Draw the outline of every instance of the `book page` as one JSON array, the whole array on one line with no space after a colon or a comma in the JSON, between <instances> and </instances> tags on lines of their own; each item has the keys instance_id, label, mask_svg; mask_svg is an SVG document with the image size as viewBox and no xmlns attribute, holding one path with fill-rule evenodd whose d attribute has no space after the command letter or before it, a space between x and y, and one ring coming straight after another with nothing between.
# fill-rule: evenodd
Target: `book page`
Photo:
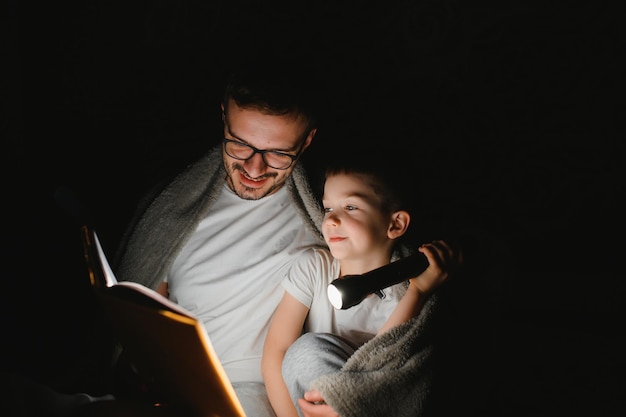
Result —
<instances>
[{"instance_id":1,"label":"book page","mask_svg":"<svg viewBox=\"0 0 626 417\"><path fill-rule=\"evenodd\" d=\"M115 276L103 250L96 233L94 229L93 234L97 249L98 255L107 287L120 286L126 287L142 294L150 298L164 306L164 309L173 311L187 316L193 318L195 318L193 314L189 311L155 291L139 283L130 281L123 281L119 282Z\"/></svg>"},{"instance_id":2,"label":"book page","mask_svg":"<svg viewBox=\"0 0 626 417\"><path fill-rule=\"evenodd\" d=\"M98 258L100 262L104 275L107 288L117 284L118 282L115 276L105 255L100 243L99 239L95 230L94 229L93 234L97 249L98 254Z\"/></svg>"}]
</instances>

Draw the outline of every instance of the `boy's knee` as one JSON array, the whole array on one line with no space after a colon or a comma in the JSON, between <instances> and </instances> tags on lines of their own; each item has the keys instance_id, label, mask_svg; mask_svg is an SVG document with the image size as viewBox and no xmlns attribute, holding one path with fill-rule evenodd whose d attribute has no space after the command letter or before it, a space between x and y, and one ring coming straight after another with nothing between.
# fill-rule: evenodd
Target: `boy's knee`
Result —
<instances>
[{"instance_id":1,"label":"boy's knee","mask_svg":"<svg viewBox=\"0 0 626 417\"><path fill-rule=\"evenodd\" d=\"M338 371L355 350L353 346L340 337L325 333L316 333L310 332L302 335L291 345L287 351L283 360L283 372L293 372L297 374L301 372L307 372L311 369L316 370L323 370L325 374L334 370Z\"/></svg>"}]
</instances>

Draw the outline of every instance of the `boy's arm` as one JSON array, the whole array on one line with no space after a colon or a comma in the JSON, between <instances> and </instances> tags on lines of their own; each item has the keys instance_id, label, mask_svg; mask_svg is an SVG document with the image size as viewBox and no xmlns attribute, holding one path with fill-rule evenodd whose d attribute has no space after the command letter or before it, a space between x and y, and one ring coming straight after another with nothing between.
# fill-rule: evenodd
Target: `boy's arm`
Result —
<instances>
[{"instance_id":1,"label":"boy's arm","mask_svg":"<svg viewBox=\"0 0 626 417\"><path fill-rule=\"evenodd\" d=\"M264 347L261 369L269 400L277 417L298 417L297 412L282 376L282 364L286 351L290 346L302 333L303 326L309 309L285 291L282 299L273 316Z\"/></svg>"},{"instance_id":2,"label":"boy's arm","mask_svg":"<svg viewBox=\"0 0 626 417\"><path fill-rule=\"evenodd\" d=\"M407 291L385 323L379 330L378 334L381 334L394 327L411 319L419 314L429 295L447 279L450 271L456 261L454 252L446 242L439 240L421 246L418 250L425 255L429 263L427 269L418 276L410 279Z\"/></svg>"}]
</instances>

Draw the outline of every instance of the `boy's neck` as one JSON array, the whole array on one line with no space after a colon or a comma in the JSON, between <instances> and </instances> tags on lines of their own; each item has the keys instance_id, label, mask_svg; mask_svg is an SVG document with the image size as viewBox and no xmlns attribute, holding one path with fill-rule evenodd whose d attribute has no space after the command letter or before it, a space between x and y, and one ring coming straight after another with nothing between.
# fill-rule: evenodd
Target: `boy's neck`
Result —
<instances>
[{"instance_id":1,"label":"boy's neck","mask_svg":"<svg viewBox=\"0 0 626 417\"><path fill-rule=\"evenodd\" d=\"M348 275L360 275L368 272L390 263L390 255L380 255L382 256L371 257L360 259L348 259L340 260L340 277Z\"/></svg>"}]
</instances>

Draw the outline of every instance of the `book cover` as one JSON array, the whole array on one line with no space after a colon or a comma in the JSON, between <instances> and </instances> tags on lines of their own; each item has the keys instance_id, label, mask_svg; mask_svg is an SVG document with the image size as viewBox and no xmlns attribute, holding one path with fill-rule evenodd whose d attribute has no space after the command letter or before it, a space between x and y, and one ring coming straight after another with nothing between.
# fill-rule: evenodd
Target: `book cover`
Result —
<instances>
[{"instance_id":1,"label":"book cover","mask_svg":"<svg viewBox=\"0 0 626 417\"><path fill-rule=\"evenodd\" d=\"M154 382L168 397L175 407L179 407L193 416L246 417L243 409L213 347L204 326L190 312L153 290L135 282L117 281L94 230L85 226L83 236L85 255L91 283L105 312L110 319L114 330L126 354L142 376Z\"/></svg>"}]
</instances>

